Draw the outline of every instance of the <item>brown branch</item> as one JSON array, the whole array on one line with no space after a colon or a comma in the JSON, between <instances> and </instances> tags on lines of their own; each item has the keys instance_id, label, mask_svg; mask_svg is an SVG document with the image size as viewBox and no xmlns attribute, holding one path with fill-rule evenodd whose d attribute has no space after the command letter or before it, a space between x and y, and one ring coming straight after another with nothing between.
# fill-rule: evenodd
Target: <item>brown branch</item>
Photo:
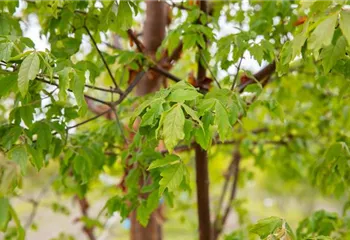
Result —
<instances>
[{"instance_id":1,"label":"brown branch","mask_svg":"<svg viewBox=\"0 0 350 240\"><path fill-rule=\"evenodd\" d=\"M231 206L232 202L235 198L237 190L237 186L239 177L239 166L241 158L241 156L238 147L234 151L232 157L232 166L230 166L229 170L233 171L233 181L232 185L228 202L223 214L222 218L220 218L220 213L219 211L217 217L214 222L214 240L216 240L222 231L225 224L228 216L231 210ZM222 190L226 191L222 193L224 196L227 189L227 185L225 190L225 188Z\"/></svg>"},{"instance_id":2,"label":"brown branch","mask_svg":"<svg viewBox=\"0 0 350 240\"><path fill-rule=\"evenodd\" d=\"M249 85L258 82L256 81L261 82L264 87L267 83L270 77L274 72L276 68L276 63L274 62L272 62L255 74L254 75L254 79L251 79L251 78L247 81L243 83L238 87L238 91L241 92Z\"/></svg>"},{"instance_id":3,"label":"brown branch","mask_svg":"<svg viewBox=\"0 0 350 240\"><path fill-rule=\"evenodd\" d=\"M150 69L161 74L166 77L176 82L178 82L182 80L161 67L155 64L154 66L150 66L149 69ZM138 50L142 53L144 53L145 48L144 46L131 29L128 29L127 32L129 36L136 45ZM182 43L180 46L181 50L182 48ZM176 58L176 56L172 56L172 58ZM177 49L176 49L177 51L179 50Z\"/></svg>"},{"instance_id":4,"label":"brown branch","mask_svg":"<svg viewBox=\"0 0 350 240\"><path fill-rule=\"evenodd\" d=\"M87 218L89 217L88 214L89 204L86 198L85 197L81 199L77 196L76 197L76 198L78 202L80 209L81 212L83 216ZM97 239L95 235L94 234L94 227L88 227L85 223L83 226L83 231L87 236L89 239L90 240L95 240Z\"/></svg>"},{"instance_id":5,"label":"brown branch","mask_svg":"<svg viewBox=\"0 0 350 240\"><path fill-rule=\"evenodd\" d=\"M111 79L115 86L115 90L120 93L122 93L122 92L119 87L108 65L108 64L99 48L98 49L97 43L93 37L91 33L87 27L85 25L84 28L89 36L93 44L99 55L100 56L103 63Z\"/></svg>"},{"instance_id":6,"label":"brown branch","mask_svg":"<svg viewBox=\"0 0 350 240\"><path fill-rule=\"evenodd\" d=\"M109 113L126 98L134 88L139 82L142 78L145 73L143 70L142 72L138 73L133 81L120 97L117 101L114 102L109 105L110 107L109 109L102 112L93 117L79 123L72 126L68 126L67 129L68 130L75 128L90 122L108 113Z\"/></svg>"},{"instance_id":7,"label":"brown branch","mask_svg":"<svg viewBox=\"0 0 350 240\"><path fill-rule=\"evenodd\" d=\"M136 45L139 52L144 53L145 49L145 46L143 44L134 33L131 29L128 29L127 31L128 35L130 38Z\"/></svg>"},{"instance_id":8,"label":"brown branch","mask_svg":"<svg viewBox=\"0 0 350 240\"><path fill-rule=\"evenodd\" d=\"M176 82L178 82L182 80L164 69L160 67L155 65L156 66L152 66L149 68L155 71L172 80Z\"/></svg>"},{"instance_id":9,"label":"brown branch","mask_svg":"<svg viewBox=\"0 0 350 240\"><path fill-rule=\"evenodd\" d=\"M198 143L194 143L195 153L195 167L196 181L197 211L199 230L199 240L212 240L212 231L210 215L210 209L209 186L209 182L208 159L208 154L206 150L202 149ZM197 86L201 87L202 83L206 76L206 68L202 64L199 58L198 63L197 80L196 78ZM200 10L206 13L207 11L207 2L203 0L199 1ZM198 46L198 50L201 55L202 48L199 44ZM199 18L196 23L200 23ZM204 40L207 42L207 39Z\"/></svg>"}]
</instances>

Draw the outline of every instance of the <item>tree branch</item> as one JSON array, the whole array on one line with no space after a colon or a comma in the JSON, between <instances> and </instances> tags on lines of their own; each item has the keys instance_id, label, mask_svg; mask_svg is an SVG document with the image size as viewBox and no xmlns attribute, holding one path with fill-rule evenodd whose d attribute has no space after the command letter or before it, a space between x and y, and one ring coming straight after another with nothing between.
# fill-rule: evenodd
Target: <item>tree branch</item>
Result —
<instances>
[{"instance_id":1,"label":"tree branch","mask_svg":"<svg viewBox=\"0 0 350 240\"><path fill-rule=\"evenodd\" d=\"M243 60L243 56L242 56L237 67L237 71L231 87L231 91L233 90L236 84L238 77L241 66L242 60Z\"/></svg>"},{"instance_id":2,"label":"tree branch","mask_svg":"<svg viewBox=\"0 0 350 240\"><path fill-rule=\"evenodd\" d=\"M68 126L67 129L68 130L78 127L94 120L108 113L109 113L126 98L134 88L139 82L142 78L145 73L143 70L142 72L138 73L133 81L125 91L120 97L118 100L108 105L111 107L109 109L102 112L93 117L79 123L72 126Z\"/></svg>"},{"instance_id":3,"label":"tree branch","mask_svg":"<svg viewBox=\"0 0 350 240\"><path fill-rule=\"evenodd\" d=\"M98 47L96 42L88 28L85 25L84 28L89 36L91 40L92 41L95 48L100 56L102 61L103 61L104 65L107 70L110 77L115 86L115 90L119 92L119 93L123 93L122 92L117 83L108 65L108 64L105 59L102 53Z\"/></svg>"},{"instance_id":4,"label":"tree branch","mask_svg":"<svg viewBox=\"0 0 350 240\"><path fill-rule=\"evenodd\" d=\"M109 102L107 102L100 99L98 99L94 97L90 96L86 94L84 94L84 97L92 100L103 104L106 105L110 106L112 104ZM49 81L43 78L38 77L37 76L35 80L51 85L59 87L59 85L57 83ZM70 92L74 92L70 89L66 89Z\"/></svg>"},{"instance_id":5,"label":"tree branch","mask_svg":"<svg viewBox=\"0 0 350 240\"><path fill-rule=\"evenodd\" d=\"M233 173L233 181L232 185L228 202L223 214L222 219L220 216L220 212L218 212L217 216L214 222L214 240L216 240L222 231L225 224L228 216L230 212L231 208L232 201L235 199L237 189L237 185L239 177L239 166L241 158L241 156L239 150L237 145L237 149L233 150L232 161L232 162L229 167L228 171L234 172L230 173L230 177L226 179L231 179L230 178ZM227 190L228 186L228 180L227 181L226 186L224 186L222 194L222 196L224 196Z\"/></svg>"},{"instance_id":6,"label":"tree branch","mask_svg":"<svg viewBox=\"0 0 350 240\"><path fill-rule=\"evenodd\" d=\"M104 92L114 93L123 94L123 92L115 89L109 89L95 86L87 84L83 85L87 88ZM58 84L48 80L46 80L50 78L50 77L46 75L42 74L39 75L45 80L45 83L52 85L58 86ZM17 65L14 65L14 64L9 67L13 68L13 71L7 71L10 72L14 72L18 69ZM7 63L2 61L0 63L1 66L7 67ZM53 76L53 79L58 80L59 80L59 77L57 76Z\"/></svg>"},{"instance_id":7,"label":"tree branch","mask_svg":"<svg viewBox=\"0 0 350 240\"><path fill-rule=\"evenodd\" d=\"M155 64L155 65L149 67L149 69L153 70L174 81L177 82L181 81L181 79L175 76L169 72L164 69L160 67ZM142 53L144 53L145 46L144 48L144 46L131 29L128 29L127 32L132 41L136 44L138 50ZM181 50L182 48L182 43L181 45Z\"/></svg>"},{"instance_id":8,"label":"tree branch","mask_svg":"<svg viewBox=\"0 0 350 240\"><path fill-rule=\"evenodd\" d=\"M276 68L276 64L274 61L266 66L254 75L254 78L256 79L250 79L244 83L240 83L242 84L238 87L238 91L241 93L248 85L255 83L258 81L263 83L263 86L267 84L268 80L270 77L274 72Z\"/></svg>"},{"instance_id":9,"label":"tree branch","mask_svg":"<svg viewBox=\"0 0 350 240\"><path fill-rule=\"evenodd\" d=\"M31 203L32 203L33 207L28 219L24 226L24 227L27 231L32 224L37 213L38 209L39 206L42 199L48 191L51 185L57 177L57 175L55 175L51 177L47 183L41 190L36 199L31 199L27 200Z\"/></svg>"},{"instance_id":10,"label":"tree branch","mask_svg":"<svg viewBox=\"0 0 350 240\"><path fill-rule=\"evenodd\" d=\"M128 28L127 32L129 37L136 45L139 52L144 53L145 49L145 47L142 43L130 28L129 30Z\"/></svg>"}]
</instances>

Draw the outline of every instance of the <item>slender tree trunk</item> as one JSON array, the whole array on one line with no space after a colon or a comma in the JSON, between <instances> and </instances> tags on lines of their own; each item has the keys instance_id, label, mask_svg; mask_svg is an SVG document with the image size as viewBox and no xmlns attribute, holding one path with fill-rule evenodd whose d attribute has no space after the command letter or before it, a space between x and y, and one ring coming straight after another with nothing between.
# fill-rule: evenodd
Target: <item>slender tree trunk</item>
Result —
<instances>
[{"instance_id":1,"label":"slender tree trunk","mask_svg":"<svg viewBox=\"0 0 350 240\"><path fill-rule=\"evenodd\" d=\"M166 25L167 21L167 6L163 1L147 0L146 3L146 18L143 29L143 43L145 47L145 52L150 56L154 57L158 48L161 44L165 36ZM150 217L148 225L144 227L137 221L135 211L131 215L131 227L130 240L161 240L162 238L161 205ZM165 78L151 71L149 71L143 78L137 86L135 95L142 96L159 90Z\"/></svg>"},{"instance_id":2,"label":"slender tree trunk","mask_svg":"<svg viewBox=\"0 0 350 240\"><path fill-rule=\"evenodd\" d=\"M212 240L212 229L210 217L210 210L209 187L208 157L206 151L202 149L200 145L196 143L195 148L195 153L196 173L197 195L197 203L199 231L199 240ZM198 61L197 86L201 86L204 79L206 75L206 70L199 59ZM199 1L200 8L203 12L207 12L207 1ZM200 52L201 50L200 45L198 47ZM199 54L200 59L201 54Z\"/></svg>"}]
</instances>

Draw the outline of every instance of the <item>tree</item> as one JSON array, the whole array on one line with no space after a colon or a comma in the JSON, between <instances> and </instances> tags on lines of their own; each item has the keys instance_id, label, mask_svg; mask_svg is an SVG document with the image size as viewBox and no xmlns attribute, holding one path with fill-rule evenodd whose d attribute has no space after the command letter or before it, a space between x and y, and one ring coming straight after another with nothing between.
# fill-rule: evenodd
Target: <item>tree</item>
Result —
<instances>
[{"instance_id":1,"label":"tree","mask_svg":"<svg viewBox=\"0 0 350 240\"><path fill-rule=\"evenodd\" d=\"M118 212L122 219L131 219L130 239L163 239L164 206L177 208L181 201L181 193L194 194L197 204L198 240L228 239L346 239L350 237L347 210L349 204L345 202L343 215L320 210L310 214L293 230L286 220L288 216L267 216L254 224L246 216L237 193L255 173L253 169L262 169L280 194L295 188L286 186L291 183L309 185L327 195L336 196L342 204L348 198L349 166L349 123L350 15L348 1L179 1L139 1L21 1L2 1L0 19L0 94L3 114L0 132L0 148L3 155L0 162L0 227L5 239L25 239L26 232L32 227L41 200L50 187L56 193L72 197L78 203L85 237L94 240L105 226L101 222ZM37 199L28 199L34 207L29 217L23 223L12 200L21 197L21 182L31 168L41 171L53 165L59 166L40 192ZM35 41L26 37L25 22L34 16L38 19L41 35L47 39L49 47L43 51ZM89 194L97 190L106 202L97 217L91 216ZM234 229L225 229L233 207L240 217L240 224ZM223 190L217 194L209 183L215 173ZM98 178L105 175L118 178L118 184L105 185ZM219 163L214 154L220 154L232 160ZM227 164L225 172L210 165L213 160L216 165ZM66 211L63 206L57 204L52 207L58 211ZM249 64L260 68L256 72Z\"/></svg>"}]
</instances>

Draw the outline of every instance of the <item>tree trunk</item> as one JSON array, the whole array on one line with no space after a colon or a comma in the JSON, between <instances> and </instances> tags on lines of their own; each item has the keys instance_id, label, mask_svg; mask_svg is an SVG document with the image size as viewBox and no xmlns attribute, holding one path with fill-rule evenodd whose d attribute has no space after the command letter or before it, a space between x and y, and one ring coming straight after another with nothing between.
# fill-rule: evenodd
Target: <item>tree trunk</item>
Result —
<instances>
[{"instance_id":1,"label":"tree trunk","mask_svg":"<svg viewBox=\"0 0 350 240\"><path fill-rule=\"evenodd\" d=\"M167 6L163 1L146 0L146 18L143 29L143 43L145 47L145 52L149 56L155 57L155 54L158 48L161 44L165 36L167 19ZM133 212L130 217L131 219L131 227L130 240L162 240L162 228L161 205L150 217L149 224L145 227L141 226L136 218L136 212ZM165 78L151 71L149 71L141 80L136 89L136 96L142 96L159 90Z\"/></svg>"},{"instance_id":2,"label":"tree trunk","mask_svg":"<svg viewBox=\"0 0 350 240\"><path fill-rule=\"evenodd\" d=\"M212 240L212 229L210 215L209 183L208 160L207 153L200 145L196 143L195 146L195 153L196 173L197 195L197 204L199 231L199 240ZM205 66L202 65L199 58L198 61L197 83L197 86L201 87L206 75L206 71ZM207 13L207 2L203 0L199 2L200 8L203 12ZM201 47L198 45L199 51L201 51ZM197 54L200 58L201 54Z\"/></svg>"}]
</instances>

